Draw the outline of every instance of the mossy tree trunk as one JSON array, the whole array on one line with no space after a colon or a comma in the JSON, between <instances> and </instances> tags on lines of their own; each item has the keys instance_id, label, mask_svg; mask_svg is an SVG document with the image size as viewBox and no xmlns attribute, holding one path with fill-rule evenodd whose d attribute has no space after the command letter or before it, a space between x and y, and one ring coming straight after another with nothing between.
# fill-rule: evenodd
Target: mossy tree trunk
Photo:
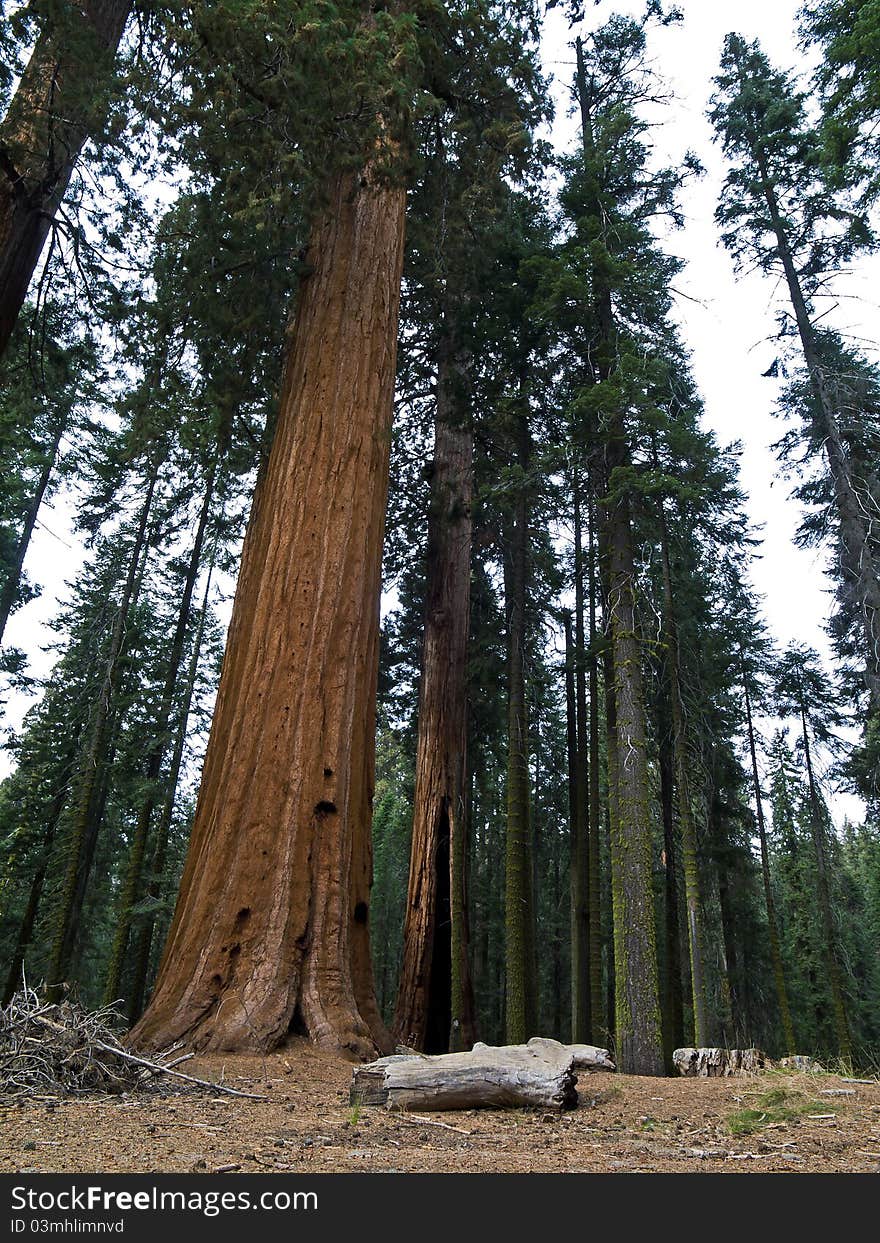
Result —
<instances>
[{"instance_id":1,"label":"mossy tree trunk","mask_svg":"<svg viewBox=\"0 0 880 1243\"><path fill-rule=\"evenodd\" d=\"M661 513L661 553L663 577L665 647L665 658L672 727L672 739L681 836L685 890L685 904L690 962L695 1046L700 1048L709 1045L709 1033L706 994L704 935L697 836L691 800L686 726L680 668L680 654L672 584L668 537L665 518Z\"/></svg>"},{"instance_id":2,"label":"mossy tree trunk","mask_svg":"<svg viewBox=\"0 0 880 1243\"><path fill-rule=\"evenodd\" d=\"M155 1049L179 1039L202 1049L269 1049L299 1029L321 1046L364 1058L388 1043L375 1000L369 950L369 916L381 553L387 486L405 212L405 187L368 174L335 176L309 243L310 274L302 282L289 346L272 451L249 523L212 727L179 898L151 1002L130 1036L133 1045Z\"/></svg>"}]
</instances>

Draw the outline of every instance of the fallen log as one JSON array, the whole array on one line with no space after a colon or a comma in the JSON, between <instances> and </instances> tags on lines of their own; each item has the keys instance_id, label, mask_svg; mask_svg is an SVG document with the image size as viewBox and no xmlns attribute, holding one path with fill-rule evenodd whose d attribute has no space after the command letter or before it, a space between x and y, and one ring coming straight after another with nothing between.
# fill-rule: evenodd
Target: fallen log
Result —
<instances>
[{"instance_id":1,"label":"fallen log","mask_svg":"<svg viewBox=\"0 0 880 1243\"><path fill-rule=\"evenodd\" d=\"M673 1063L682 1077L732 1077L747 1076L772 1067L772 1062L761 1050L753 1048L741 1050L706 1047L702 1048L687 1047L675 1050L673 1054Z\"/></svg>"},{"instance_id":2,"label":"fallen log","mask_svg":"<svg viewBox=\"0 0 880 1243\"><path fill-rule=\"evenodd\" d=\"M555 1040L535 1037L525 1045L494 1047L478 1043L468 1052L429 1056L404 1052L354 1068L349 1100L353 1106L383 1105L390 1109L420 1112L461 1109L527 1106L558 1109L573 1108L577 1103L576 1081L579 1071L615 1070L607 1050L585 1045L563 1045Z\"/></svg>"}]
</instances>

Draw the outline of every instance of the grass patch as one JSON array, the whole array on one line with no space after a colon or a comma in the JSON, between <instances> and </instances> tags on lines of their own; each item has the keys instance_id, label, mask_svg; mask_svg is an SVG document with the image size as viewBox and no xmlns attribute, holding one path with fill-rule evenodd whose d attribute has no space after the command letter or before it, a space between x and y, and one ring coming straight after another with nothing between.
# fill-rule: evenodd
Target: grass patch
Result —
<instances>
[{"instance_id":1,"label":"grass patch","mask_svg":"<svg viewBox=\"0 0 880 1243\"><path fill-rule=\"evenodd\" d=\"M751 1134L767 1125L795 1121L812 1112L835 1112L835 1106L824 1102L820 1102L779 1086L761 1094L754 1107L741 1109L730 1115L727 1120L728 1129L733 1136L743 1136Z\"/></svg>"}]
</instances>

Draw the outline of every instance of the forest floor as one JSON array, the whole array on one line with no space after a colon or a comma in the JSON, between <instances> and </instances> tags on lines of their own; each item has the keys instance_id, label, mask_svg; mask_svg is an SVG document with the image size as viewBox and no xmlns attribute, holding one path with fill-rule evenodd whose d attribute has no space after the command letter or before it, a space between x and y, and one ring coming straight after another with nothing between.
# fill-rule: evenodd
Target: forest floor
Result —
<instances>
[{"instance_id":1,"label":"forest floor","mask_svg":"<svg viewBox=\"0 0 880 1243\"><path fill-rule=\"evenodd\" d=\"M299 1040L270 1056L203 1057L187 1063L186 1071L268 1098L258 1101L202 1092L129 1094L79 1099L0 1101L0 1170L8 1172L400 1172L880 1172L880 1082L853 1084L834 1075L767 1072L746 1079L651 1079L604 1073L580 1074L578 1109L560 1114L523 1109L403 1115L375 1107L352 1108L347 1101L352 1066Z\"/></svg>"}]
</instances>

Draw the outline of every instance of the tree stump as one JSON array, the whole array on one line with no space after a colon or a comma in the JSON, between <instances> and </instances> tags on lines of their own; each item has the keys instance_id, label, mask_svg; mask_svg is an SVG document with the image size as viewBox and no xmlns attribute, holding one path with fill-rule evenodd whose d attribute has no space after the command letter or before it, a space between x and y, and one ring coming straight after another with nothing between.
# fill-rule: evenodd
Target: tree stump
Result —
<instances>
[{"instance_id":1,"label":"tree stump","mask_svg":"<svg viewBox=\"0 0 880 1243\"><path fill-rule=\"evenodd\" d=\"M354 1068L350 1094L351 1105L384 1105L390 1109L425 1111L526 1106L556 1109L574 1108L577 1103L576 1083L578 1071L615 1070L607 1050L587 1045L563 1045L555 1040L535 1037L525 1045L494 1047L477 1042L470 1052L428 1056L404 1052Z\"/></svg>"},{"instance_id":2,"label":"tree stump","mask_svg":"<svg viewBox=\"0 0 880 1243\"><path fill-rule=\"evenodd\" d=\"M682 1077L733 1077L750 1075L772 1067L772 1062L761 1050L753 1048L744 1050L715 1048L683 1048L675 1050L673 1054L673 1062Z\"/></svg>"}]
</instances>

